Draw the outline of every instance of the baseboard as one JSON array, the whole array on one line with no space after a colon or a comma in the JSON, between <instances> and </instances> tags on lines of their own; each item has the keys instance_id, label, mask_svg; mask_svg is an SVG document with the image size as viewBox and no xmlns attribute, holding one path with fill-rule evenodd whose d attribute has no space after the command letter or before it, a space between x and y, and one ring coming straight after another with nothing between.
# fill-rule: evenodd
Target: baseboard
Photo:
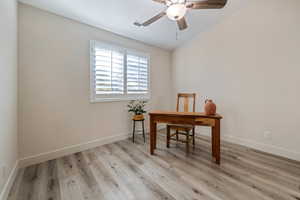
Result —
<instances>
[{"instance_id":1,"label":"baseboard","mask_svg":"<svg viewBox=\"0 0 300 200\"><path fill-rule=\"evenodd\" d=\"M47 161L68 155L79 152L99 146L106 144L112 143L117 141L127 139L129 136L129 134L121 134L117 135L104 138L98 139L84 143L79 144L66 147L52 151L43 153L36 155L26 157L19 160L19 165L21 168Z\"/></svg>"},{"instance_id":2,"label":"baseboard","mask_svg":"<svg viewBox=\"0 0 300 200\"><path fill-rule=\"evenodd\" d=\"M52 151L39 154L26 157L19 160L19 165L21 168L36 164L43 162L61 157L75 153L83 151L89 149L106 144L112 143L117 141L126 139L132 135L132 133L128 133L130 134L121 134L91 141L84 143L79 144L66 147ZM157 127L158 130L166 128L164 124L159 124ZM146 128L145 132L148 132L147 126ZM135 130L138 131L140 130Z\"/></svg>"},{"instance_id":3,"label":"baseboard","mask_svg":"<svg viewBox=\"0 0 300 200\"><path fill-rule=\"evenodd\" d=\"M294 160L299 161L300 161L300 152L295 152L285 149L286 148L277 147L273 145L262 143L257 142L252 140L238 138L231 135L225 135L221 138L225 141L232 143L241 145L254 149L264 152L279 156ZM196 134L207 136L210 137L211 135L210 133L206 132L201 132Z\"/></svg>"},{"instance_id":4,"label":"baseboard","mask_svg":"<svg viewBox=\"0 0 300 200\"><path fill-rule=\"evenodd\" d=\"M161 130L166 129L166 124L162 123L158 123L160 124L157 124L157 130ZM136 132L141 133L142 133L142 129L140 128L136 128ZM149 128L147 127L145 127L145 132L148 133L149 133ZM130 134L132 134L131 132Z\"/></svg>"},{"instance_id":5,"label":"baseboard","mask_svg":"<svg viewBox=\"0 0 300 200\"><path fill-rule=\"evenodd\" d=\"M257 150L275 155L298 161L300 161L300 152L294 152L287 149L264 143L260 143L255 141L244 139L237 138L231 135L228 135L224 137L224 141L225 140L229 142L234 143L252 148Z\"/></svg>"},{"instance_id":6,"label":"baseboard","mask_svg":"<svg viewBox=\"0 0 300 200\"><path fill-rule=\"evenodd\" d=\"M5 200L7 199L11 188L17 175L17 174L19 167L19 163L17 160L16 162L13 169L11 171L7 181L6 182L0 195L0 200Z\"/></svg>"}]
</instances>

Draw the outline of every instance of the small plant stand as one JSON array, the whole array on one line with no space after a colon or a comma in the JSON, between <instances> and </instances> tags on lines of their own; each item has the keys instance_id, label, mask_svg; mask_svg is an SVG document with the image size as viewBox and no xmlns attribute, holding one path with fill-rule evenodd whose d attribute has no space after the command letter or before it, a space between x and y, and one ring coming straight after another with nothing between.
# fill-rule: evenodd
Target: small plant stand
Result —
<instances>
[{"instance_id":1,"label":"small plant stand","mask_svg":"<svg viewBox=\"0 0 300 200\"><path fill-rule=\"evenodd\" d=\"M135 130L136 122L141 122L142 124L142 129L144 142L145 144L145 136L144 123L145 119L132 119L133 121L133 133L132 140L134 144L135 134Z\"/></svg>"}]
</instances>

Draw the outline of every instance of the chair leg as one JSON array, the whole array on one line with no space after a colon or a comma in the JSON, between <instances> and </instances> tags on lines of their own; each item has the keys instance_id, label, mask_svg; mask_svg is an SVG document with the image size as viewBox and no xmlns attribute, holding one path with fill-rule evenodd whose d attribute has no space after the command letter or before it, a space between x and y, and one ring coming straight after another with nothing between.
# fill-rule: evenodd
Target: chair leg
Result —
<instances>
[{"instance_id":1,"label":"chair leg","mask_svg":"<svg viewBox=\"0 0 300 200\"><path fill-rule=\"evenodd\" d=\"M179 141L178 129L176 129L176 141Z\"/></svg>"},{"instance_id":2,"label":"chair leg","mask_svg":"<svg viewBox=\"0 0 300 200\"><path fill-rule=\"evenodd\" d=\"M135 120L133 120L133 134L132 141L134 144L135 132Z\"/></svg>"},{"instance_id":3,"label":"chair leg","mask_svg":"<svg viewBox=\"0 0 300 200\"><path fill-rule=\"evenodd\" d=\"M189 152L189 133L190 135L189 131L186 131L187 135L186 133L186 153L188 156Z\"/></svg>"},{"instance_id":4,"label":"chair leg","mask_svg":"<svg viewBox=\"0 0 300 200\"><path fill-rule=\"evenodd\" d=\"M142 126L143 134L144 144L146 142L145 137L144 123L144 119L142 122Z\"/></svg>"},{"instance_id":5,"label":"chair leg","mask_svg":"<svg viewBox=\"0 0 300 200\"><path fill-rule=\"evenodd\" d=\"M193 139L193 147L195 147L195 128L192 129Z\"/></svg>"},{"instance_id":6,"label":"chair leg","mask_svg":"<svg viewBox=\"0 0 300 200\"><path fill-rule=\"evenodd\" d=\"M170 128L171 127L167 126L167 140L166 147L169 148L170 146Z\"/></svg>"}]
</instances>

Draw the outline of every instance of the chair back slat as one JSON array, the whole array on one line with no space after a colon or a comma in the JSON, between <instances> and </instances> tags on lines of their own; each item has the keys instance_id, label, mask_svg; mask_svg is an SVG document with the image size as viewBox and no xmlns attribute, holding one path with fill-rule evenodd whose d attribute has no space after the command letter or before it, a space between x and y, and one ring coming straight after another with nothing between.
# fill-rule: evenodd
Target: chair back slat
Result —
<instances>
[{"instance_id":1,"label":"chair back slat","mask_svg":"<svg viewBox=\"0 0 300 200\"><path fill-rule=\"evenodd\" d=\"M177 102L176 111L179 112L179 108L180 100L182 97L184 101L183 102L183 109L184 107L183 111L186 112L190 112L189 108L190 100L191 98L193 102L192 101L192 105L193 109L192 112L195 112L195 108L196 94L194 93L178 93L177 98Z\"/></svg>"},{"instance_id":2,"label":"chair back slat","mask_svg":"<svg viewBox=\"0 0 300 200\"><path fill-rule=\"evenodd\" d=\"M184 112L189 112L189 97L184 97Z\"/></svg>"}]
</instances>

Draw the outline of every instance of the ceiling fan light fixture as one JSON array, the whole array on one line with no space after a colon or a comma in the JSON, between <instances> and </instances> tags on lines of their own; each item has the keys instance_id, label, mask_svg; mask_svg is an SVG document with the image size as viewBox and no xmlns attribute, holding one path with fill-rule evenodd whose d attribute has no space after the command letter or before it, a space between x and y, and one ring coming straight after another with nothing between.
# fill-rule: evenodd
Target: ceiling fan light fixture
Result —
<instances>
[{"instance_id":1,"label":"ceiling fan light fixture","mask_svg":"<svg viewBox=\"0 0 300 200\"><path fill-rule=\"evenodd\" d=\"M169 19L174 20L175 20L175 21L180 19L185 16L187 9L185 4L177 3L178 4L173 4L169 6L166 12Z\"/></svg>"}]
</instances>

